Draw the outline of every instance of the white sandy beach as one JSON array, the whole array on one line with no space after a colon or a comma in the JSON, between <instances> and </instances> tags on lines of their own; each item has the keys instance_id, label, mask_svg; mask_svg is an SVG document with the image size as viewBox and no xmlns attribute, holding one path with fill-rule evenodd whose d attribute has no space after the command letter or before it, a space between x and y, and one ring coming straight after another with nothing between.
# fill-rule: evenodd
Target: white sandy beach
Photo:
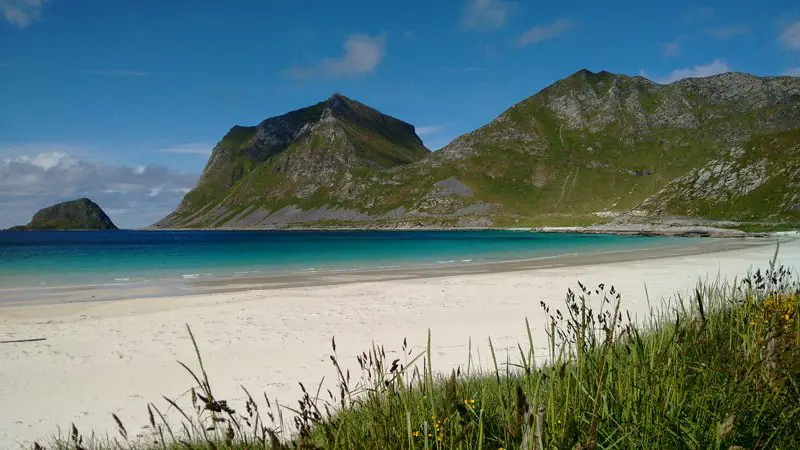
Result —
<instances>
[{"instance_id":1,"label":"white sandy beach","mask_svg":"<svg viewBox=\"0 0 800 450\"><path fill-rule=\"evenodd\" d=\"M515 357L517 342L526 342L524 318L531 320L535 342L543 348L546 344L540 299L552 304L561 302L567 288L577 286L577 280L592 285L603 282L614 285L623 295L623 308L641 316L648 311L645 286L653 306L676 292L689 292L699 279L734 278L753 268L766 267L774 252L774 243L761 246L705 254L570 267L343 284L332 286L301 287L176 297L0 308L0 341L39 338L44 341L0 344L0 448L15 448L75 423L82 432L117 433L110 413L115 412L126 424L132 435L147 423L146 402L164 405L161 396L177 397L193 385L191 378L175 361L196 364L185 326L189 324L197 337L213 387L221 398L241 398L240 384L291 405L299 394L298 380L314 386L323 376L331 379L334 375L329 358L331 336L336 337L339 356L355 367L355 355L367 349L373 340L391 350L399 350L404 337L419 351L424 347L428 328L432 334L434 367L444 372L466 360L470 337L485 361L487 336L492 338L496 348L512 350ZM778 261L800 269L800 239L782 245Z\"/></svg>"}]
</instances>

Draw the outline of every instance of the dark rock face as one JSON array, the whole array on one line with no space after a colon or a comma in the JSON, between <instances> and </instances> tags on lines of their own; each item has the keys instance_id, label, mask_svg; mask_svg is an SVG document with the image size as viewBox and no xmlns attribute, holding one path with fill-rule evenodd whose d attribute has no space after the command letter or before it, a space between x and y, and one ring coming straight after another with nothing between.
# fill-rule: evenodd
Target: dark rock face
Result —
<instances>
[{"instance_id":1,"label":"dark rock face","mask_svg":"<svg viewBox=\"0 0 800 450\"><path fill-rule=\"evenodd\" d=\"M294 182L330 181L347 170L362 167L386 167L413 162L425 156L428 152L415 132L413 126L338 94L335 94L324 102L265 120L255 127L234 126L214 149L197 187L186 198L182 206L189 206L198 195L206 199L215 188L228 189L265 163L273 162L272 169Z\"/></svg>"},{"instance_id":2,"label":"dark rock face","mask_svg":"<svg viewBox=\"0 0 800 450\"><path fill-rule=\"evenodd\" d=\"M274 218L281 223L313 218L320 220L345 220L349 218L368 218L363 213L341 214L346 208L337 208L334 202L355 197L353 174L387 170L422 160L429 152L415 132L414 126L337 93L320 103L265 120L253 127L234 126L215 147L198 185L185 197L176 212L158 222L155 227L191 227L240 226L251 221L241 214L248 209L252 212L269 210L274 213L292 205L293 209L323 211L319 214L279 214Z\"/></svg>"},{"instance_id":3,"label":"dark rock face","mask_svg":"<svg viewBox=\"0 0 800 450\"><path fill-rule=\"evenodd\" d=\"M88 198L83 198L61 203L39 210L28 225L13 227L8 231L39 230L116 230L117 228L111 220L99 206Z\"/></svg>"}]
</instances>

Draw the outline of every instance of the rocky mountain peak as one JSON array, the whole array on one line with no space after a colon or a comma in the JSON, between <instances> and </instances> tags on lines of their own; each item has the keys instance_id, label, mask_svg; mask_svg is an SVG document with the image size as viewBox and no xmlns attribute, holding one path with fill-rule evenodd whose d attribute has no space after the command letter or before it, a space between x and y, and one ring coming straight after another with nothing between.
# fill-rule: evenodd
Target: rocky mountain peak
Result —
<instances>
[{"instance_id":1,"label":"rocky mountain peak","mask_svg":"<svg viewBox=\"0 0 800 450\"><path fill-rule=\"evenodd\" d=\"M578 80L593 83L609 80L622 77L627 78L626 76L612 73L604 70L599 72L594 72L586 68L582 68L561 81Z\"/></svg>"},{"instance_id":2,"label":"rocky mountain peak","mask_svg":"<svg viewBox=\"0 0 800 450\"><path fill-rule=\"evenodd\" d=\"M337 189L352 170L388 168L421 160L429 153L411 125L336 92L328 98L316 104L264 120L255 127L234 126L214 149L197 187L186 196L179 207L179 211L190 211L220 200L220 195L236 187L248 191L240 195L248 202L255 198L255 192L268 197L278 197L288 195L305 198L322 189Z\"/></svg>"},{"instance_id":3,"label":"rocky mountain peak","mask_svg":"<svg viewBox=\"0 0 800 450\"><path fill-rule=\"evenodd\" d=\"M354 108L357 108L358 102L354 101L343 95L335 92L333 95L321 103L322 109L322 113L319 120L329 119L332 116L344 119L352 118L355 113Z\"/></svg>"},{"instance_id":4,"label":"rocky mountain peak","mask_svg":"<svg viewBox=\"0 0 800 450\"><path fill-rule=\"evenodd\" d=\"M611 77L616 75L610 72L603 70L599 72L594 72L586 68L582 68L571 75L570 77L578 77L586 79L591 78L602 78Z\"/></svg>"},{"instance_id":5,"label":"rocky mountain peak","mask_svg":"<svg viewBox=\"0 0 800 450\"><path fill-rule=\"evenodd\" d=\"M334 104L343 102L348 103L346 102L351 102L355 101L337 92L335 92L324 102L330 104Z\"/></svg>"}]
</instances>

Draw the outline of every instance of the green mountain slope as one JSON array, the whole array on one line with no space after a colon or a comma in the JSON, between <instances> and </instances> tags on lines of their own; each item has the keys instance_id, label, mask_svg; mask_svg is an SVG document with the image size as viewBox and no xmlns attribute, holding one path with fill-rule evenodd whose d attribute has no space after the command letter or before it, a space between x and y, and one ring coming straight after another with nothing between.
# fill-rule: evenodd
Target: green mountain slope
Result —
<instances>
[{"instance_id":1,"label":"green mountain slope","mask_svg":"<svg viewBox=\"0 0 800 450\"><path fill-rule=\"evenodd\" d=\"M339 95L315 106L270 119L253 128L235 127L216 147L197 189L188 194L178 211L156 225L174 227L265 227L298 225L403 226L502 226L582 224L621 214L748 220L800 220L796 185L800 118L800 77L761 77L732 73L659 85L644 78L581 70L511 107L486 126L458 138L440 151L428 154L410 126ZM344 106L345 112L328 114L332 102ZM736 177L727 183L709 182L723 176ZM738 179L750 183L746 190L736 188ZM725 170L715 169L722 161L732 161ZM699 176L704 186L694 188Z\"/></svg>"},{"instance_id":2,"label":"green mountain slope","mask_svg":"<svg viewBox=\"0 0 800 450\"><path fill-rule=\"evenodd\" d=\"M720 155L705 165L691 170L685 175L672 181L637 207L650 215L683 215L717 219L756 221L766 219L790 221L800 218L800 128L785 132L754 136L743 145L731 148L729 153Z\"/></svg>"},{"instance_id":3,"label":"green mountain slope","mask_svg":"<svg viewBox=\"0 0 800 450\"><path fill-rule=\"evenodd\" d=\"M413 126L335 93L331 98L318 104L266 120L254 127L235 126L215 147L197 187L187 194L177 211L159 222L157 226L184 227L257 226L270 214L292 204L304 209L335 203L338 198L347 196L347 183L357 174L379 171L420 160L429 153L415 132ZM290 216L295 210L290 208L287 212ZM276 223L291 221L278 219Z\"/></svg>"},{"instance_id":4,"label":"green mountain slope","mask_svg":"<svg viewBox=\"0 0 800 450\"><path fill-rule=\"evenodd\" d=\"M503 204L502 213L494 217L495 224L533 223L558 224L565 220L596 220L603 215L636 211L637 205L658 192L670 182L755 139L782 133L800 127L800 78L760 78L743 74L725 74L707 78L685 80L665 86L655 84L643 78L581 71L512 107L488 125L455 141L432 157L429 166L455 174L478 193L477 197L487 202ZM760 211L759 218L792 215L776 207ZM792 159L784 147L774 147L769 159L780 160ZM701 211L690 211L677 205L669 212L711 218ZM770 182L772 174L767 173L763 183ZM721 218L734 217L724 213Z\"/></svg>"}]
</instances>

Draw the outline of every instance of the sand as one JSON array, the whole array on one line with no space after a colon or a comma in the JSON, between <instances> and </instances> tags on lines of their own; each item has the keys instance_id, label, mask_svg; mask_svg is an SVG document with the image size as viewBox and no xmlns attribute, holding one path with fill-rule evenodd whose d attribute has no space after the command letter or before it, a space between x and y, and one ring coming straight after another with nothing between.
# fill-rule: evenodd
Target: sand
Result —
<instances>
[{"instance_id":1,"label":"sand","mask_svg":"<svg viewBox=\"0 0 800 450\"><path fill-rule=\"evenodd\" d=\"M416 352L423 350L429 328L432 335L434 368L443 372L466 362L471 338L475 357L486 365L488 356L487 337L491 337L503 361L508 350L513 360L518 343L526 343L524 318L529 318L540 356L546 345L544 330L545 317L539 303L560 304L568 287L576 288L579 280L589 285L612 284L623 294L623 307L639 318L677 292L688 294L699 280L731 279L753 268L766 267L774 251L774 241L748 241L744 248L714 247L701 254L670 254L623 258L614 262L590 260L533 267L507 266L487 270L422 276L357 278L344 282L239 290L229 287L222 292L182 296L0 308L0 341L45 338L39 341L0 344L0 448L15 448L75 424L81 431L117 434L111 412L116 413L134 435L147 423L146 402L166 405L160 396L179 397L193 382L176 360L196 365L185 325L190 325L198 340L214 390L220 398L241 399L240 384L255 392L264 392L286 404L293 404L299 393L298 380L314 386L323 376L330 380L335 376L329 359L331 337L336 336L339 357L355 368L355 356L375 342L386 345L387 353L399 349L405 337ZM779 261L800 269L800 239L782 243Z\"/></svg>"}]
</instances>

